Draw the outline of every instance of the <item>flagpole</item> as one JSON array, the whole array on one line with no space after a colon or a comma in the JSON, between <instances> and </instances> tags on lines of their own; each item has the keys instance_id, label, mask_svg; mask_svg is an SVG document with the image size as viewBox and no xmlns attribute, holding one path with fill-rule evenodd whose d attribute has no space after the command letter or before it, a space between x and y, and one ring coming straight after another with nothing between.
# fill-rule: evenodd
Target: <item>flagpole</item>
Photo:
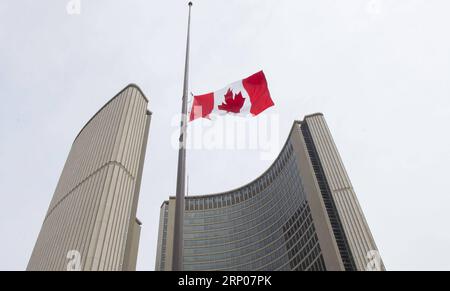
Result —
<instances>
[{"instance_id":1,"label":"flagpole","mask_svg":"<svg viewBox=\"0 0 450 291\"><path fill-rule=\"evenodd\" d=\"M190 39L190 23L192 2L188 3L189 8L188 21L187 38L186 47L185 66L183 90L182 103L179 144L178 163L177 178L176 195L175 216L174 235L172 259L172 270L177 271L183 271L183 231L184 221L185 199L185 181L186 173L185 175L186 159L186 140L187 118L187 108L188 86L189 57Z\"/></svg>"}]
</instances>

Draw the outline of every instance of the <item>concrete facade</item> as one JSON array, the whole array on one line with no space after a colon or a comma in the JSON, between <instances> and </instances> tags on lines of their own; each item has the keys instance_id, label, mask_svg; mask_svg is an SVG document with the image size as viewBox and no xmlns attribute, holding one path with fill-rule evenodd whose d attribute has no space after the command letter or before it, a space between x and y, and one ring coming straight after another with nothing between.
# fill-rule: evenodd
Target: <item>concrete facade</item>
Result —
<instances>
[{"instance_id":1,"label":"concrete facade","mask_svg":"<svg viewBox=\"0 0 450 291\"><path fill-rule=\"evenodd\" d=\"M73 259L78 270L135 270L141 224L136 217L137 206L151 116L147 108L148 100L136 85L130 84L116 95L95 114L82 129L73 143L46 215L26 270L67 270L69 265L74 266Z\"/></svg>"},{"instance_id":2,"label":"concrete facade","mask_svg":"<svg viewBox=\"0 0 450 291\"><path fill-rule=\"evenodd\" d=\"M373 269L384 270L384 266L379 255L375 259L373 255L378 253L375 243L329 130L322 113L305 116L303 121L295 121L288 138L280 154L269 169L256 179L248 184L233 190L217 194L186 197L184 233L184 270L360 270ZM155 270L172 270L171 265L175 198L171 197L161 205L156 263Z\"/></svg>"}]
</instances>

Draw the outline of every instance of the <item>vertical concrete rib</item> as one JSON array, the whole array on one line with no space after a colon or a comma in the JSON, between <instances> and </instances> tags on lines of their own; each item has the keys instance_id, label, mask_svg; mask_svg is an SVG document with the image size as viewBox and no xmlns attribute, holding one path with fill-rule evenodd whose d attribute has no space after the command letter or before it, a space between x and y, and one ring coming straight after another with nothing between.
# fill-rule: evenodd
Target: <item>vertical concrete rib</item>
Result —
<instances>
[{"instance_id":1,"label":"vertical concrete rib","mask_svg":"<svg viewBox=\"0 0 450 291\"><path fill-rule=\"evenodd\" d=\"M327 181L329 183L338 214L343 223L343 228L358 270L364 270L368 262L367 253L372 250L377 250L375 243L368 226L347 173L344 167L341 159L328 127L323 116L319 114L305 117L305 121L310 129L313 140L318 152L319 158L324 170Z\"/></svg>"}]
</instances>

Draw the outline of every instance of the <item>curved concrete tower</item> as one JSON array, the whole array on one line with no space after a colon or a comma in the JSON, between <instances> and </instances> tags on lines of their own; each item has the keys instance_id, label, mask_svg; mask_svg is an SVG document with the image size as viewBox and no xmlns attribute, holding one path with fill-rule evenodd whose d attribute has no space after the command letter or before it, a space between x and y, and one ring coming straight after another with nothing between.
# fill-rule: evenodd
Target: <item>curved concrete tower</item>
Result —
<instances>
[{"instance_id":1,"label":"curved concrete tower","mask_svg":"<svg viewBox=\"0 0 450 291\"><path fill-rule=\"evenodd\" d=\"M137 205L151 115L147 108L148 100L136 85L131 84L118 93L93 116L75 138L52 199L26 270L135 270L140 232L140 223L136 216Z\"/></svg>"},{"instance_id":2,"label":"curved concrete tower","mask_svg":"<svg viewBox=\"0 0 450 291\"><path fill-rule=\"evenodd\" d=\"M236 189L221 193L186 197L185 205L183 266L186 271L201 271L221 270L232 271L313 270L384 270L384 266L371 233L328 127L322 114L314 114L305 117L303 121L295 121L285 145L273 163L263 174L253 181ZM161 207L155 270L172 270L175 197L170 197Z\"/></svg>"}]
</instances>

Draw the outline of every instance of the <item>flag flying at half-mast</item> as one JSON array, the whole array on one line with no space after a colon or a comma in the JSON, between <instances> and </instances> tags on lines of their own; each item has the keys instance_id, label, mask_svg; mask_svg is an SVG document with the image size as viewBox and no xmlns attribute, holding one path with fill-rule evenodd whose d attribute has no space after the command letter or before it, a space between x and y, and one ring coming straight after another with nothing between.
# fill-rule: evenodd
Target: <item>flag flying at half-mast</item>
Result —
<instances>
[{"instance_id":1,"label":"flag flying at half-mast","mask_svg":"<svg viewBox=\"0 0 450 291\"><path fill-rule=\"evenodd\" d=\"M219 114L220 115L230 113L243 116L250 114L255 116L274 105L273 101L272 101L265 76L262 70L251 76L233 83L215 92L194 96L191 110L189 120L192 121L198 118L208 118L211 113Z\"/></svg>"},{"instance_id":2,"label":"flag flying at half-mast","mask_svg":"<svg viewBox=\"0 0 450 291\"><path fill-rule=\"evenodd\" d=\"M269 107L274 105L269 92L266 79L264 73L261 71L249 77L231 84L223 89L212 93L196 96L194 96L193 106L190 115L190 121L202 117L208 117L210 113L215 112L222 114L228 113L257 115ZM177 179L176 197L172 262L172 270L179 271L183 271L183 251L184 247L183 240L184 211L185 189L186 146L187 122L187 105L189 61L190 35L190 26L192 2L188 3L189 8L186 47L185 67L183 88L182 105L182 119L180 125L179 150L178 160Z\"/></svg>"}]
</instances>

